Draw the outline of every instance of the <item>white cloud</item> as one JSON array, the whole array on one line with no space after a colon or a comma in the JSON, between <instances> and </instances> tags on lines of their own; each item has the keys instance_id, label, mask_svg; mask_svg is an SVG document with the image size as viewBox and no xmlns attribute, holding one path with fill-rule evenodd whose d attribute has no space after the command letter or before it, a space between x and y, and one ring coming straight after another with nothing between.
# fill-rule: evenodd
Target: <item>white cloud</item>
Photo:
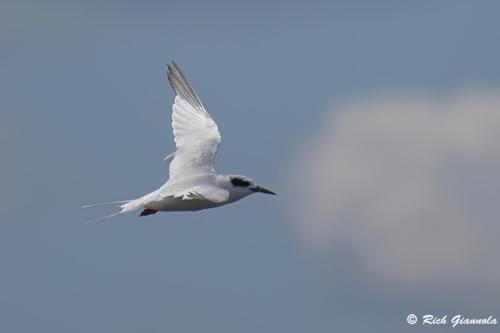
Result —
<instances>
[{"instance_id":1,"label":"white cloud","mask_svg":"<svg viewBox=\"0 0 500 333\"><path fill-rule=\"evenodd\" d=\"M445 101L423 98L394 98L376 99L335 108L318 135L305 146L292 177L303 180L296 185L301 195L292 199L291 206L295 208L292 219L298 232L310 249L321 253L340 248L353 254L359 261L358 268L366 277L390 285L421 291L446 286L457 287L480 286L500 291L500 269L497 263L500 250L500 213L500 92L487 93L466 93Z\"/></svg>"}]
</instances>

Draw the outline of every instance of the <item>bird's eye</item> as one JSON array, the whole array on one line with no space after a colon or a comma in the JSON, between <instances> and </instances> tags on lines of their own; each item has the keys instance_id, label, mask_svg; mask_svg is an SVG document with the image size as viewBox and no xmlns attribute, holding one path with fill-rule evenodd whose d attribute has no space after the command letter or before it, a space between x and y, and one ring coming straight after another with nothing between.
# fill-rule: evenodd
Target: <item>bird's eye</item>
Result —
<instances>
[{"instance_id":1,"label":"bird's eye","mask_svg":"<svg viewBox=\"0 0 500 333\"><path fill-rule=\"evenodd\" d=\"M240 178L238 178L234 177L236 178L231 178L231 181L232 185L239 187L248 187L250 184L250 182Z\"/></svg>"}]
</instances>

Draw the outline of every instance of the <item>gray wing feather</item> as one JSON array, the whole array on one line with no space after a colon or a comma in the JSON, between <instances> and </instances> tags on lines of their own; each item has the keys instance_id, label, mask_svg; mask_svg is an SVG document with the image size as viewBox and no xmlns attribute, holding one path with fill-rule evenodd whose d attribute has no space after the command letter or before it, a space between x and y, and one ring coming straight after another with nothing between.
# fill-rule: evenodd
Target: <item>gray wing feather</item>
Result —
<instances>
[{"instance_id":1,"label":"gray wing feather","mask_svg":"<svg viewBox=\"0 0 500 333\"><path fill-rule=\"evenodd\" d=\"M168 79L171 86L176 93L178 95L184 99L196 109L202 112L206 112L198 96L186 78L183 72L179 66L172 60L172 64L168 64Z\"/></svg>"}]
</instances>

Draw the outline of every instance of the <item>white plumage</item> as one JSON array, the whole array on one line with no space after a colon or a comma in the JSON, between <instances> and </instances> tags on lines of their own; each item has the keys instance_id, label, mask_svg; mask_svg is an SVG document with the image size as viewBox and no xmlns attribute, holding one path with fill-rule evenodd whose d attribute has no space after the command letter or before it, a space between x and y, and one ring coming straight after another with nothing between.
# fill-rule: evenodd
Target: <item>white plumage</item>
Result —
<instances>
[{"instance_id":1,"label":"white plumage","mask_svg":"<svg viewBox=\"0 0 500 333\"><path fill-rule=\"evenodd\" d=\"M193 211L220 206L236 201L250 194L257 192L270 194L274 193L262 187L258 186L248 177L236 175L215 175L214 160L221 142L221 137L217 125L205 109L196 93L177 64L173 62L168 65L168 79L176 95L172 115L172 127L177 150L166 157L165 161L170 162L168 181L158 189L138 199L85 206L83 208L109 204L120 204L121 211L90 222L93 222L138 209L143 209L141 216L150 215L160 211Z\"/></svg>"}]
</instances>

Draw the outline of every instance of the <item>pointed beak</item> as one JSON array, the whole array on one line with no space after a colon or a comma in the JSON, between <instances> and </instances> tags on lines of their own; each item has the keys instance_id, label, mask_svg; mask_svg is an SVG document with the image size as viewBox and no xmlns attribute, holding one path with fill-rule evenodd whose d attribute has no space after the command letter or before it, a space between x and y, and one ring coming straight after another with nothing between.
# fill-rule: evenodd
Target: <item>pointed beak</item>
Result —
<instances>
[{"instance_id":1,"label":"pointed beak","mask_svg":"<svg viewBox=\"0 0 500 333\"><path fill-rule=\"evenodd\" d=\"M254 193L255 192L258 192L268 194L275 195L277 194L267 189L260 186L257 186L253 188Z\"/></svg>"}]
</instances>

